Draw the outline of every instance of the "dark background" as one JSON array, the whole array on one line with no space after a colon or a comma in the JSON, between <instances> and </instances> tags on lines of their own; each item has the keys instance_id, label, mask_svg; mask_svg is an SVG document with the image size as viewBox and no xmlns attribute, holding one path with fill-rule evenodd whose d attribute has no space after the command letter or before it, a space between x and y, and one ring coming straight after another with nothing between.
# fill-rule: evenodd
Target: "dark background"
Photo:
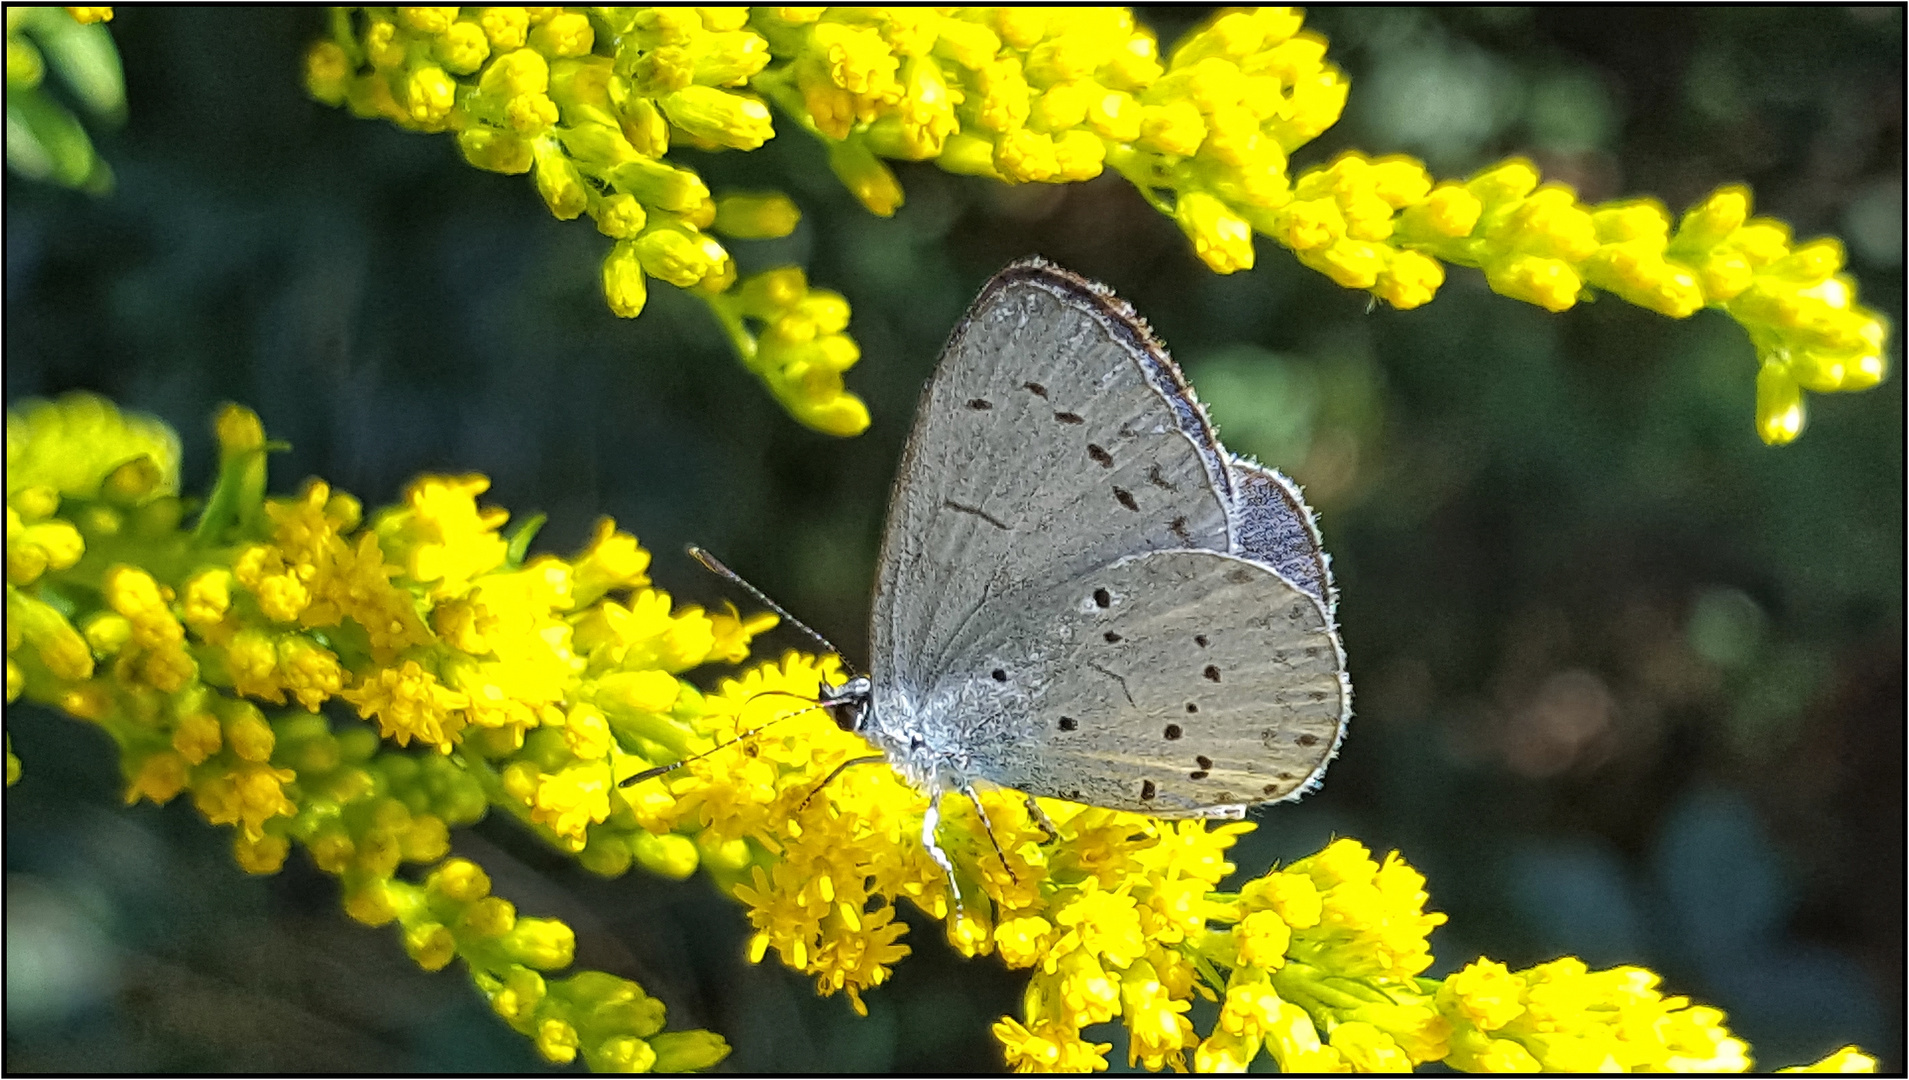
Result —
<instances>
[{"instance_id":1,"label":"dark background","mask_svg":"<svg viewBox=\"0 0 1909 1080\"><path fill-rule=\"evenodd\" d=\"M684 602L718 603L728 594L677 552L691 539L708 546L859 658L879 526L917 391L953 322L985 277L1036 251L1114 287L1154 323L1210 403L1230 446L1282 466L1307 484L1335 560L1359 715L1327 786L1300 804L1263 811L1235 860L1255 872L1343 834L1407 853L1451 923L1434 935L1438 974L1485 953L1519 967L1567 954L1661 970L1670 989L1722 1007L1766 1068L1810 1060L1852 1040L1903 1068L1903 382L1811 400L1811 427L1793 447L1765 448L1752 430L1755 360L1743 330L1712 311L1676 322L1607 298L1555 316L1487 292L1477 272L1457 269L1432 305L1402 314L1336 287L1263 239L1257 270L1219 278L1122 181L1012 188L903 165L908 205L885 221L854 206L794 125L759 153L680 156L722 185L783 186L808 215L791 239L734 247L746 270L794 260L851 301L864 358L848 379L875 415L867 435L843 442L800 429L734 361L701 305L659 284L639 321L611 318L597 286L603 237L549 216L527 182L469 169L450 143L312 104L300 92L300 57L323 17L315 10L122 8L111 29L126 61L130 122L100 139L119 186L104 200L10 179L5 188L7 403L84 387L167 419L185 439L187 489L202 491L214 464L208 416L225 399L249 403L293 450L274 459L275 491L316 474L378 506L421 471L486 472L498 504L551 515L541 543L568 552L609 512L656 551L655 578ZM280 876L248 878L186 803L125 809L108 740L87 726L21 705L6 718L26 779L6 792L8 1070L295 1071L511 1070L538 1066L528 1043L494 1020L461 973L420 973L392 937L346 919L334 883L297 854ZM1841 235L1865 302L1902 326L1903 15L1901 8L1316 10L1354 89L1345 121L1298 155L1302 167L1347 148L1419 154L1445 177L1521 152L1592 200L1653 193L1677 209L1738 180L1802 236ZM1020 979L991 959L960 962L923 921L892 983L870 993L867 1020L775 963L746 964L742 910L701 881L594 880L503 819L455 836L525 913L560 914L579 929L579 962L633 977L668 1003L672 1026L709 1026L734 1042L734 1069L998 1069L989 1022L1018 1008ZM1142 12L1170 44L1198 12Z\"/></svg>"}]
</instances>

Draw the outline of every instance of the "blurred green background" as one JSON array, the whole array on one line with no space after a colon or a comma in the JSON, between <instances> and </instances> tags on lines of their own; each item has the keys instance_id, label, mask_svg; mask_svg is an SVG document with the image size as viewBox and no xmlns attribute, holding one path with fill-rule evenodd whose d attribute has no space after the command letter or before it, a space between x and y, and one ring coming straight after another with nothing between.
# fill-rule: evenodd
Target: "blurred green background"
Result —
<instances>
[{"instance_id":1,"label":"blurred green background","mask_svg":"<svg viewBox=\"0 0 1909 1080\"><path fill-rule=\"evenodd\" d=\"M1483 953L1519 967L1567 954L1661 970L1670 988L1724 1008L1765 1067L1808 1061L1852 1040L1903 1069L1903 384L1899 371L1870 393L1811 398L1811 429L1791 448L1763 447L1752 430L1754 357L1742 330L1714 312L1675 322L1608 298L1556 316L1494 295L1464 269L1421 311L1372 308L1262 240L1257 270L1216 278L1121 180L1013 189L903 165L908 204L890 221L860 211L793 125L759 153L680 156L722 186L784 187L808 215L790 239L734 246L745 271L794 260L851 301L864 358L849 379L875 416L866 436L840 442L794 425L734 360L700 304L661 286L633 324L604 309L596 269L608 242L584 223L553 221L526 181L471 170L448 139L407 134L305 100L299 62L323 15L317 10L122 8L110 28L124 58L130 118L97 141L118 182L105 199L11 178L5 187L7 403L84 388L167 419L185 438L188 489L203 490L215 463L208 416L222 400L247 402L293 450L273 460L279 493L315 474L380 505L420 471L485 472L501 506L551 515L541 543L571 551L606 512L652 547L656 581L687 603L731 596L679 552L702 543L859 658L885 497L918 392L948 331L982 281L1011 259L1038 252L1114 287L1154 323L1210 404L1230 447L1283 467L1309 486L1338 575L1358 715L1323 792L1261 813L1235 860L1257 870L1344 834L1406 853L1451 921L1433 937L1441 974ZM333 883L298 855L274 878L248 878L186 802L126 809L108 740L86 725L17 705L6 722L27 774L6 792L7 1068L22 1071L503 1071L543 1067L458 974L417 971L391 936L347 921ZM1416 153L1448 177L1521 152L1592 200L1653 193L1679 209L1724 182L1749 182L1761 211L1846 241L1865 302L1903 326L1903 9L1452 8L1313 11L1354 88L1345 121L1299 155L1305 166L1345 149ZM918 918L909 957L860 1018L775 962L745 963L743 910L701 881L596 880L496 817L454 838L526 913L561 915L579 930L579 962L634 978L668 1003L672 1026L709 1026L734 1042L733 1070L989 1070L1001 1063L987 1024L1018 1007L1020 979L991 958L964 963ZM1141 14L1170 43L1203 13L1178 7Z\"/></svg>"}]
</instances>

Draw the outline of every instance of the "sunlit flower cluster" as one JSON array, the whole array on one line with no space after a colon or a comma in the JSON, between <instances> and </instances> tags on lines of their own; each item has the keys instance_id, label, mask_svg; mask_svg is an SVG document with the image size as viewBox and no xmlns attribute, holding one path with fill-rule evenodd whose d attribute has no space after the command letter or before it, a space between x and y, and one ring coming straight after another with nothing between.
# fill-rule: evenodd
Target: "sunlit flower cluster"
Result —
<instances>
[{"instance_id":1,"label":"sunlit flower cluster","mask_svg":"<svg viewBox=\"0 0 1909 1080\"><path fill-rule=\"evenodd\" d=\"M1885 376L1887 324L1859 303L1834 238L1794 244L1782 222L1751 217L1748 189L1725 186L1676 221L1650 198L1585 206L1566 185L1544 182L1527 160L1511 158L1464 181L1436 181L1416 159L1351 153L1292 175L1290 156L1339 120L1350 84L1294 8L1223 12L1163 53L1125 8L374 8L337 10L331 35L308 53L307 83L316 98L421 131L452 131L472 165L506 173L529 172L556 217L590 216L614 243L602 269L606 301L619 316L640 313L651 277L694 291L710 302L738 353L798 419L822 431L853 435L867 426L867 411L840 378L860 353L845 332L848 307L835 293L812 292L793 270L775 271L737 289L735 263L714 233L741 240L787 235L800 217L787 197L768 192L713 196L696 171L666 159L672 145L751 151L775 135L771 104L826 146L830 168L872 213L892 215L905 193L885 160L932 161L945 170L1011 183L1080 181L1114 168L1186 233L1199 257L1220 274L1253 267L1256 233L1270 237L1334 281L1406 309L1429 302L1445 279L1444 263L1480 268L1495 292L1559 312L1600 290L1676 319L1715 307L1745 326L1757 350L1757 432L1773 445L1794 440L1805 424L1804 393L1867 389ZM811 298L828 313L787 319Z\"/></svg>"},{"instance_id":2,"label":"sunlit flower cluster","mask_svg":"<svg viewBox=\"0 0 1909 1080\"><path fill-rule=\"evenodd\" d=\"M1394 852L1381 859L1350 839L1221 892L1230 847L1251 824L1169 821L1042 799L1053 837L1013 792L983 792L986 821L963 804L945 803L940 842L952 857L962 902L916 840L927 800L881 764L835 770L869 750L803 703L823 678L840 679L835 663L791 655L722 683L705 701L705 743L678 773L630 786L633 817L650 829L700 824L703 851L739 844L731 860L710 866L748 908L756 960L773 948L786 964L815 978L818 993L844 992L857 1009L908 952L894 904L904 899L944 923L950 943L967 956L994 954L1010 967L1030 971L1021 1013L993 1026L1009 1065L1024 1072L1105 1070L1112 1044L1092 1038L1093 1027L1117 1021L1126 1029L1128 1064L1152 1068L1242 1071L1264 1052L1284 1071L1404 1071L1431 1061L1466 1070L1742 1071L1749 1067L1748 1047L1724 1028L1720 1011L1657 992L1657 975L1635 967L1593 973L1573 957L1514 973L1483 959L1443 981L1422 976L1433 960L1428 937L1446 916L1428 912L1424 878ZM1197 998L1219 1005L1217 1019L1203 1029L1190 1016ZM1849 1047L1843 1065L1874 1062Z\"/></svg>"},{"instance_id":3,"label":"sunlit flower cluster","mask_svg":"<svg viewBox=\"0 0 1909 1080\"><path fill-rule=\"evenodd\" d=\"M1436 183L1419 163L1403 157L1372 159L1350 152L1297 178L1292 201L1254 221L1307 263L1346 287L1366 289L1399 308L1428 302L1444 278L1436 260L1481 268L1495 292L1559 312L1600 290L1676 319L1709 307L1722 311L1746 328L1758 353L1756 428L1765 442L1783 445L1801 433L1805 419L1803 393L1868 390L1886 375L1887 324L1880 315L1857 304L1855 282L1844 270L1844 248L1832 237L1796 244L1782 221L1750 217L1751 193L1742 186L1722 187L1676 220L1651 198L1584 205L1567 185L1543 182L1530 162L1518 158L1487 168L1466 181Z\"/></svg>"},{"instance_id":4,"label":"sunlit flower cluster","mask_svg":"<svg viewBox=\"0 0 1909 1080\"><path fill-rule=\"evenodd\" d=\"M1751 1058L1716 1010L1658 992L1656 974L1635 967L1593 972L1571 957L1517 972L1482 958L1442 981L1423 977L1433 961L1425 879L1396 852L1379 858L1350 838L1226 890L1230 848L1251 824L1170 821L1045 799L1036 813L1013 791L983 791L980 810L950 799L938 839L953 861L952 881L920 844L924 797L814 708L818 687L841 680L839 661L790 653L700 688L680 676L706 663L739 664L774 618L680 607L647 583L648 553L606 521L575 559L527 554L536 521L506 533L507 512L481 505L482 477L423 477L396 506L365 515L356 500L313 480L293 499L264 497L266 437L254 414L232 405L219 416L220 479L194 522L177 495L177 437L95 398L75 396L8 414L7 692L96 724L118 744L128 803L188 796L209 823L232 826L234 859L250 873L275 873L297 847L342 885L345 911L368 926L394 926L407 953L427 971L461 960L495 1012L551 1061L607 1070L681 1071L714 1065L728 1046L708 1031L663 1031L664 1006L631 981L593 970L554 976L573 962L574 933L560 921L519 915L474 862L451 856L451 830L500 807L598 875L643 869L677 880L702 869L743 905L756 961L769 952L860 1010L908 952L901 901L942 922L954 948L1029 972L1021 1013L993 1026L1013 1068L1088 1072L1110 1065L1096 1025L1122 1024L1130 1066L1240 1071L1266 1054L1285 1071L1394 1071L1433 1061L1468 1070L1745 1070ZM1812 1068L1874 1068L1874 1059L1849 1046Z\"/></svg>"},{"instance_id":5,"label":"sunlit flower cluster","mask_svg":"<svg viewBox=\"0 0 1909 1080\"><path fill-rule=\"evenodd\" d=\"M1437 181L1413 157L1348 154L1291 176L1289 157L1338 120L1351 86L1295 9L1262 8L1218 14L1167 52L1121 8L368 8L336 11L332 34L307 54L307 84L315 97L422 132L452 132L475 167L529 173L557 219L588 214L615 243L603 262L603 293L616 315L638 316L651 278L697 291L715 310L735 349L799 421L840 436L860 433L870 416L841 378L860 353L845 331L849 305L784 268L737 287L735 264L716 235L747 240L788 235L800 217L787 197L764 192L713 197L696 170L665 160L672 145L750 151L776 135L770 103L825 145L833 172L873 214L894 214L904 192L885 160L932 160L947 171L1017 183L1069 183L1115 169L1176 223L1216 274L1251 269L1257 232L1337 282L1403 308L1426 304L1445 280L1444 262L1481 268L1493 291L1558 312L1599 290L1678 319L1712 306L1745 325L1757 350L1756 428L1766 443L1789 443L1804 427L1804 393L1866 389L1883 379L1888 325L1858 302L1835 238L1794 245L1782 221L1749 217L1749 190L1724 186L1675 222L1649 197L1589 206L1517 157L1461 181Z\"/></svg>"},{"instance_id":6,"label":"sunlit flower cluster","mask_svg":"<svg viewBox=\"0 0 1909 1080\"><path fill-rule=\"evenodd\" d=\"M785 237L800 220L794 204L781 194L737 192L715 197L695 170L666 160L672 145L753 150L775 135L768 105L747 84L772 61L766 40L748 27L748 8L440 8L335 9L331 34L307 55L307 86L316 98L417 131L454 133L465 159L479 168L509 174L529 173L552 214L566 221L586 214L613 243L601 267L605 300L616 315L635 318L645 306L651 278L714 299L737 285L736 263L716 235L745 240ZM815 301L841 311L825 349L754 348L754 335L729 326L739 352L797 419L831 434L856 435L870 422L865 405L845 389L840 373L859 357L846 335L847 306L838 295L817 292Z\"/></svg>"},{"instance_id":7,"label":"sunlit flower cluster","mask_svg":"<svg viewBox=\"0 0 1909 1080\"><path fill-rule=\"evenodd\" d=\"M710 1066L728 1049L709 1032L663 1032L663 1007L634 984L597 971L545 979L571 963L572 931L556 920L519 917L474 864L449 856L451 831L503 806L573 851L609 807L602 781L624 713L695 697L674 674L709 660L741 660L750 634L766 623L679 607L647 587L648 554L606 520L578 558L524 557L534 525L502 538L503 512L478 506L482 478L425 477L410 487L404 503L363 520L358 501L313 480L297 498L264 499L266 439L255 415L234 405L220 415L221 476L196 523L177 494L178 438L161 424L81 394L8 413L7 700L35 699L98 725L118 744L128 803L187 796L210 824L233 826L234 859L250 873L275 873L299 844L318 867L342 880L346 911L366 925L397 924L405 949L428 971L460 958L498 1013L555 1063L581 1057L594 1068L679 1071ZM320 710L334 700L370 723L329 720ZM436 865L418 886L399 874L404 865ZM21 772L9 743L9 783Z\"/></svg>"}]
</instances>

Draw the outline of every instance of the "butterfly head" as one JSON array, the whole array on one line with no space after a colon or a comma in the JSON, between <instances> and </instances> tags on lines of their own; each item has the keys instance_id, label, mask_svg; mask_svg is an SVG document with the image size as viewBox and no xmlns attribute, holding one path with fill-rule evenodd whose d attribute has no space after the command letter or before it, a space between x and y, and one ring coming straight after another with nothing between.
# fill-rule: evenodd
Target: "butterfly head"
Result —
<instances>
[{"instance_id":1,"label":"butterfly head","mask_svg":"<svg viewBox=\"0 0 1909 1080\"><path fill-rule=\"evenodd\" d=\"M871 680L866 676L857 676L837 686L825 685L820 688L818 704L827 712L841 730L852 733L863 733L867 723L872 692Z\"/></svg>"}]
</instances>

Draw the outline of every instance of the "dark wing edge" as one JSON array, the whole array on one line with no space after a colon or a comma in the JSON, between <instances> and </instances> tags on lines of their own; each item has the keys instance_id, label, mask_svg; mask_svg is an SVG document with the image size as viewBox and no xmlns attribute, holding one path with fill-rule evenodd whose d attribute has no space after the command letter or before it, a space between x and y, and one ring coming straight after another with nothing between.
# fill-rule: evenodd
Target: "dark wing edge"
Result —
<instances>
[{"instance_id":1,"label":"dark wing edge","mask_svg":"<svg viewBox=\"0 0 1909 1080\"><path fill-rule=\"evenodd\" d=\"M1089 313L1128 348L1141 367L1148 385L1165 401L1180 430L1198 448L1212 484L1229 510L1229 532L1234 532L1234 510L1238 490L1229 460L1208 415L1179 367L1144 318L1108 287L1073 273L1037 255L1012 262L989 281L969 311L970 319L997 291L1019 281L1039 287Z\"/></svg>"}]
</instances>

